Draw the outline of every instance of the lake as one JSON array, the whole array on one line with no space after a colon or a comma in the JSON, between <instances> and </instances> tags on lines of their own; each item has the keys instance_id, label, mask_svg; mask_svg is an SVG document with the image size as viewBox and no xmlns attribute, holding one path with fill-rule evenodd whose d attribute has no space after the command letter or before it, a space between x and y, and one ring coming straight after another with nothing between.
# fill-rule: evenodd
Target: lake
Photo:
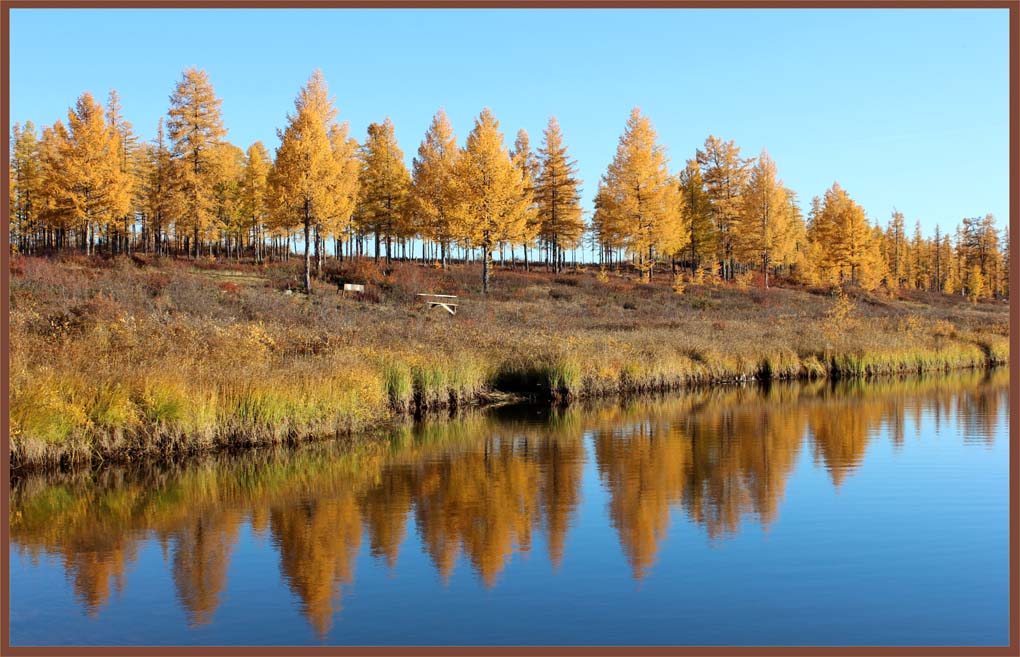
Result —
<instances>
[{"instance_id":1,"label":"lake","mask_svg":"<svg viewBox=\"0 0 1020 657\"><path fill-rule=\"evenodd\" d=\"M386 440L337 441L209 455L161 465L127 464L61 473L16 473L11 482L11 644L16 645L367 645L490 644L597 645L1004 645L1008 643L1008 370L937 377L714 387L676 395L574 405L565 408L507 407L429 420L397 430Z\"/></svg>"}]
</instances>

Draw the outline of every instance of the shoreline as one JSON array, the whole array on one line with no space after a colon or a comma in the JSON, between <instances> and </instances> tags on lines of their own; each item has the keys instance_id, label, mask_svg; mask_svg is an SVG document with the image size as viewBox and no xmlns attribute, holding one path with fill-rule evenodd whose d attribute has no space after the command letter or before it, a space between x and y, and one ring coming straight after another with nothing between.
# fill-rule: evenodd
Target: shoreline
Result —
<instances>
[{"instance_id":1,"label":"shoreline","mask_svg":"<svg viewBox=\"0 0 1020 657\"><path fill-rule=\"evenodd\" d=\"M102 449L111 442L70 441L63 445L51 445L45 450L33 450L35 458L20 458L12 438L9 458L12 472L27 473L43 470L77 470L107 463L124 465L136 460L169 463L202 455L280 446L291 447L333 440L356 442L381 440L402 425L420 423L446 412L452 422L460 421L460 412L470 409L486 412L502 407L528 404L551 408L598 400L623 401L657 395L680 395L704 389L737 385L767 385L772 382L861 381L899 377L947 376L955 372L970 370L990 371L1009 366L1008 354L996 354L985 349L983 361L960 361L956 363L918 360L917 354L878 359L847 354L831 357L821 371L802 364L798 371L783 370L776 376L766 360L757 372L723 375L690 376L685 379L649 381L622 381L614 391L605 386L572 390L554 386L547 370L536 369L531 380L534 392L489 390L477 391L472 397L461 398L449 390L449 402L429 405L421 401L436 397L416 388L413 407L400 407L391 403L387 415L374 424L355 429L332 433L279 433L278 428L262 427L262 432L233 433L225 432L193 439L152 426L120 435L118 444L112 449Z\"/></svg>"}]
</instances>

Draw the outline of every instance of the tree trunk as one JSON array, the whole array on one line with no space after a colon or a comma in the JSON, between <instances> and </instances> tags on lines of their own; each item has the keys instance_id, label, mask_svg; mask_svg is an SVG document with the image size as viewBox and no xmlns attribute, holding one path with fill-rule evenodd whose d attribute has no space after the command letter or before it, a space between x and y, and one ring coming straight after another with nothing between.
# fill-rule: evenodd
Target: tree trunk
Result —
<instances>
[{"instance_id":1,"label":"tree trunk","mask_svg":"<svg viewBox=\"0 0 1020 657\"><path fill-rule=\"evenodd\" d=\"M320 230L318 225L316 225L313 238L314 240L315 274L317 278L321 276L322 257L321 240L319 233Z\"/></svg>"},{"instance_id":2,"label":"tree trunk","mask_svg":"<svg viewBox=\"0 0 1020 657\"><path fill-rule=\"evenodd\" d=\"M483 277L483 294L488 294L489 284L490 269L489 265L490 255L488 246L483 246Z\"/></svg>"},{"instance_id":3,"label":"tree trunk","mask_svg":"<svg viewBox=\"0 0 1020 657\"><path fill-rule=\"evenodd\" d=\"M311 295L311 224L309 203L306 200L304 211L304 289L306 294Z\"/></svg>"}]
</instances>

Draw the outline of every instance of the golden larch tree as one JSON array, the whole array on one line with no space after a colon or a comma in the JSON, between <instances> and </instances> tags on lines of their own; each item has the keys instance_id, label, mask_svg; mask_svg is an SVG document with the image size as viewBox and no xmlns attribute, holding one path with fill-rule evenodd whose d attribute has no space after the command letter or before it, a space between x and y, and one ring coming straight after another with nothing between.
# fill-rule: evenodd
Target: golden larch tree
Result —
<instances>
[{"instance_id":1,"label":"golden larch tree","mask_svg":"<svg viewBox=\"0 0 1020 657\"><path fill-rule=\"evenodd\" d=\"M526 130L522 128L517 133L513 146L509 152L513 165L523 180L523 193L531 204L531 210L528 214L528 219L523 232L517 241L522 245L524 253L525 269L530 270L528 252L539 235L540 226L535 199L535 187L539 172L540 163L530 145L530 138ZM501 242L500 249L504 248ZM503 256L501 251L501 262Z\"/></svg>"},{"instance_id":2,"label":"golden larch tree","mask_svg":"<svg viewBox=\"0 0 1020 657\"><path fill-rule=\"evenodd\" d=\"M222 142L216 150L217 162L217 177L214 185L215 215L215 228L220 231L227 256L240 256L241 242L249 224L242 210L241 188L246 161L246 154L242 149L228 142Z\"/></svg>"},{"instance_id":3,"label":"golden larch tree","mask_svg":"<svg viewBox=\"0 0 1020 657\"><path fill-rule=\"evenodd\" d=\"M380 240L385 240L387 262L392 261L392 239L407 236L407 198L410 185L410 175L404 163L404 155L397 142L392 121L387 117L383 123L373 123L369 125L367 138L361 149L362 162L359 213L363 225L373 233L375 241L375 261L380 260Z\"/></svg>"},{"instance_id":4,"label":"golden larch tree","mask_svg":"<svg viewBox=\"0 0 1020 657\"><path fill-rule=\"evenodd\" d=\"M532 202L520 170L514 166L500 131L498 122L490 110L486 107L475 121L475 125L467 139L466 146L456 165L458 192L462 202L459 207L458 237L467 244L481 248L483 257L482 278L483 293L487 293L489 288L491 252L501 242L516 242L526 233L532 212Z\"/></svg>"},{"instance_id":5,"label":"golden larch tree","mask_svg":"<svg viewBox=\"0 0 1020 657\"><path fill-rule=\"evenodd\" d=\"M131 228L137 208L135 201L138 197L136 191L139 186L137 156L138 158L137 141L132 124L124 119L118 93L112 88L108 96L106 111L106 118L109 128L116 133L118 140L118 149L117 158L121 176L125 182L121 192L127 196L126 200L117 204L124 207L123 216L111 217L117 222L112 226L107 228L107 242L111 243L114 251L130 252Z\"/></svg>"},{"instance_id":6,"label":"golden larch tree","mask_svg":"<svg viewBox=\"0 0 1020 657\"><path fill-rule=\"evenodd\" d=\"M893 212L885 232L884 242L886 255L887 267L889 271L889 288L898 289L905 286L906 282L904 275L905 271L904 262L907 247L905 233L904 214L894 208Z\"/></svg>"},{"instance_id":7,"label":"golden larch tree","mask_svg":"<svg viewBox=\"0 0 1020 657\"><path fill-rule=\"evenodd\" d=\"M880 281L876 279L876 274L885 271L879 247L879 241L873 232L862 207L856 203L838 183L834 183L813 209L809 229L809 237L819 247L818 252L820 273L823 281L830 284L852 283L874 290Z\"/></svg>"},{"instance_id":8,"label":"golden larch tree","mask_svg":"<svg viewBox=\"0 0 1020 657\"><path fill-rule=\"evenodd\" d=\"M260 247L268 210L268 176L272 163L269 153L261 141L256 141L246 150L240 188L240 214L244 217L251 229L251 244L253 261L261 262L262 256Z\"/></svg>"},{"instance_id":9,"label":"golden larch tree","mask_svg":"<svg viewBox=\"0 0 1020 657\"><path fill-rule=\"evenodd\" d=\"M145 206L149 221L149 230L156 256L164 255L168 252L164 242L164 231L168 231L177 209L175 203L180 200L175 183L172 156L167 144L165 136L164 123L161 116L157 126L157 135L148 152L147 178L145 197Z\"/></svg>"},{"instance_id":10,"label":"golden larch tree","mask_svg":"<svg viewBox=\"0 0 1020 657\"><path fill-rule=\"evenodd\" d=\"M171 96L167 125L175 188L180 197L182 213L177 222L178 228L191 230L192 250L194 257L198 257L200 241L215 218L216 208L214 190L218 177L216 167L219 162L217 147L226 135L221 112L221 100L217 98L207 72L192 67L184 71Z\"/></svg>"},{"instance_id":11,"label":"golden larch tree","mask_svg":"<svg viewBox=\"0 0 1020 657\"><path fill-rule=\"evenodd\" d=\"M764 287L768 288L769 267L776 261L782 262L791 255L794 246L791 228L791 208L783 182L778 177L775 163L764 149L751 168L747 183L741 195L741 211L734 227L736 252L737 257L744 261L757 261L764 276Z\"/></svg>"},{"instance_id":12,"label":"golden larch tree","mask_svg":"<svg viewBox=\"0 0 1020 657\"><path fill-rule=\"evenodd\" d=\"M281 143L276 152L276 158L269 174L269 191L271 211L276 215L275 224L289 227L298 221L303 228L304 246L304 262L303 285L306 294L311 294L311 254L313 230L325 218L333 216L335 199L332 193L336 175L336 168L329 138L329 130L334 123L337 112L333 102L329 97L326 83L320 70L316 70L295 99L295 112L288 114L286 128L278 133Z\"/></svg>"},{"instance_id":13,"label":"golden larch tree","mask_svg":"<svg viewBox=\"0 0 1020 657\"><path fill-rule=\"evenodd\" d=\"M713 223L711 201L706 190L699 165L695 159L687 160L686 167L680 173L678 178L687 218L689 241L686 250L692 273L699 269L706 258L713 257L716 252L717 235Z\"/></svg>"},{"instance_id":14,"label":"golden larch tree","mask_svg":"<svg viewBox=\"0 0 1020 657\"><path fill-rule=\"evenodd\" d=\"M97 228L127 212L130 203L129 182L122 169L119 134L106 123L102 106L88 93L84 93L68 113L68 128L65 134L62 126L56 131L60 158L49 171L54 178L54 189L57 207L81 228L81 238L86 255L92 253Z\"/></svg>"},{"instance_id":15,"label":"golden larch tree","mask_svg":"<svg viewBox=\"0 0 1020 657\"><path fill-rule=\"evenodd\" d=\"M540 238L550 246L554 271L559 272L562 266L562 251L574 248L579 244L584 232L584 225L580 200L580 181L577 177L576 162L570 159L562 137L559 124L555 117L551 117L545 130L543 144L539 151L540 170L535 183L535 198Z\"/></svg>"},{"instance_id":16,"label":"golden larch tree","mask_svg":"<svg viewBox=\"0 0 1020 657\"><path fill-rule=\"evenodd\" d=\"M740 157L740 148L735 145L734 141L725 142L711 134L704 143L704 149L696 150L696 160L701 168L702 174L711 203L711 212L717 233L717 253L724 278L733 278L736 242L735 241L734 228L741 214L741 196L746 186L750 163Z\"/></svg>"},{"instance_id":17,"label":"golden larch tree","mask_svg":"<svg viewBox=\"0 0 1020 657\"><path fill-rule=\"evenodd\" d=\"M668 174L668 162L664 148L656 142L657 136L648 118L641 115L640 110L636 107L631 113L624 132L619 141L616 154L603 177L596 212L611 215L602 219L602 223L614 226L623 238L623 244L632 255L638 258L639 264L651 282L656 261L659 257L674 255L688 244L689 234L685 227L683 204L678 181Z\"/></svg>"},{"instance_id":18,"label":"golden larch tree","mask_svg":"<svg viewBox=\"0 0 1020 657\"><path fill-rule=\"evenodd\" d=\"M331 126L329 134L330 146L333 159L333 177L330 185L333 202L330 215L324 223L326 232L333 236L337 254L339 258L339 246L343 238L349 236L353 230L353 217L360 196L361 182L361 162L359 156L359 145L356 139L350 136L348 123Z\"/></svg>"},{"instance_id":19,"label":"golden larch tree","mask_svg":"<svg viewBox=\"0 0 1020 657\"><path fill-rule=\"evenodd\" d=\"M447 255L452 233L452 221L455 216L458 199L454 178L456 162L460 152L453 129L444 110L440 109L434 116L414 159L412 165L411 205L415 215L421 223L422 234L438 243L441 265L445 269L447 265Z\"/></svg>"},{"instance_id":20,"label":"golden larch tree","mask_svg":"<svg viewBox=\"0 0 1020 657\"><path fill-rule=\"evenodd\" d=\"M11 132L11 149L9 171L9 214L11 247L23 252L30 252L35 244L34 236L40 231L40 216L42 207L43 177L39 139L34 125L30 120L23 125L15 122Z\"/></svg>"}]
</instances>

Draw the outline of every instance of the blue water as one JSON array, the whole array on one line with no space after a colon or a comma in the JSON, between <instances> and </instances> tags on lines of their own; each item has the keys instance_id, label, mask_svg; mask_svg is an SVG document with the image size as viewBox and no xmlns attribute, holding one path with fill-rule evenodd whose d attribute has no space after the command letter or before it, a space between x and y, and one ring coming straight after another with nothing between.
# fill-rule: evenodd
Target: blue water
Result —
<instances>
[{"instance_id":1,"label":"blue water","mask_svg":"<svg viewBox=\"0 0 1020 657\"><path fill-rule=\"evenodd\" d=\"M205 457L177 465L107 467L93 471L19 476L12 482L11 639L13 645L450 645L556 644L573 645L1005 645L1008 641L1008 371L930 379L886 380L863 384L800 384L716 389L665 398L563 409L508 409L407 428L381 444L323 445Z\"/></svg>"}]
</instances>

